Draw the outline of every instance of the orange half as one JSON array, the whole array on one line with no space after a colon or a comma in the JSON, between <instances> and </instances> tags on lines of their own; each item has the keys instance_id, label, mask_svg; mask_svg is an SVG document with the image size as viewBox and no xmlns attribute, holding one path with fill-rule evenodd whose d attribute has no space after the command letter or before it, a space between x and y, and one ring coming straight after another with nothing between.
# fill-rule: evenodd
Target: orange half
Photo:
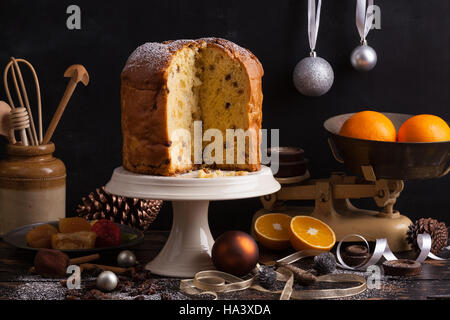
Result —
<instances>
[{"instance_id":1,"label":"orange half","mask_svg":"<svg viewBox=\"0 0 450 320\"><path fill-rule=\"evenodd\" d=\"M296 216L291 219L290 226L291 235L290 237L290 241L295 250L299 251L313 249L318 250L329 251L334 246L336 239L334 231L326 224L320 220L309 216Z\"/></svg>"},{"instance_id":2,"label":"orange half","mask_svg":"<svg viewBox=\"0 0 450 320\"><path fill-rule=\"evenodd\" d=\"M266 248L273 250L282 250L286 249L290 247L290 224L292 217L286 214L276 213L271 213L260 216L256 220L254 226L256 237L260 244Z\"/></svg>"}]
</instances>

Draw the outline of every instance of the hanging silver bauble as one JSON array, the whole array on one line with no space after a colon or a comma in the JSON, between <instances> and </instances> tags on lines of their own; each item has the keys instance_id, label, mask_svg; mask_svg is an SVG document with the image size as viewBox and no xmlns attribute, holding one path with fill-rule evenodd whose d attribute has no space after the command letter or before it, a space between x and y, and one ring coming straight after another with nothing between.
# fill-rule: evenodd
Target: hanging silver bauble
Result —
<instances>
[{"instance_id":1,"label":"hanging silver bauble","mask_svg":"<svg viewBox=\"0 0 450 320\"><path fill-rule=\"evenodd\" d=\"M377 62L377 55L374 49L368 45L365 40L362 44L354 49L351 54L351 63L356 70L361 71L368 71L374 68Z\"/></svg>"},{"instance_id":2,"label":"hanging silver bauble","mask_svg":"<svg viewBox=\"0 0 450 320\"><path fill-rule=\"evenodd\" d=\"M118 278L116 274L110 271L102 271L98 276L96 280L96 285L98 289L105 292L109 292L114 290L117 287L118 283Z\"/></svg>"},{"instance_id":3,"label":"hanging silver bauble","mask_svg":"<svg viewBox=\"0 0 450 320\"><path fill-rule=\"evenodd\" d=\"M136 257L134 253L132 251L128 250L124 250L120 252L117 258L117 262L120 267L130 267L135 265L136 263Z\"/></svg>"},{"instance_id":4,"label":"hanging silver bauble","mask_svg":"<svg viewBox=\"0 0 450 320\"><path fill-rule=\"evenodd\" d=\"M329 91L334 81L334 73L330 64L324 59L316 56L316 52L311 52L310 56L301 60L296 66L293 73L293 82L298 91L304 95L309 96L320 96Z\"/></svg>"}]
</instances>

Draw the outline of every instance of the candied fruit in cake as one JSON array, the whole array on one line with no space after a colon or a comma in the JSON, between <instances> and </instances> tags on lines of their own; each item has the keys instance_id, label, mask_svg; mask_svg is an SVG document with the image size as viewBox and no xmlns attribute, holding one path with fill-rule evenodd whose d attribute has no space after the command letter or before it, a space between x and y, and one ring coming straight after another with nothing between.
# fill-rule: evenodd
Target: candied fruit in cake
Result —
<instances>
[{"instance_id":1,"label":"candied fruit in cake","mask_svg":"<svg viewBox=\"0 0 450 320\"><path fill-rule=\"evenodd\" d=\"M64 250L89 249L94 248L96 240L96 233L91 231L78 231L80 232L64 233L59 233L52 235L51 240L51 244L53 249Z\"/></svg>"},{"instance_id":2,"label":"candied fruit in cake","mask_svg":"<svg viewBox=\"0 0 450 320\"><path fill-rule=\"evenodd\" d=\"M52 235L58 233L57 228L49 224L44 224L33 228L28 232L26 236L26 240L29 246L33 248L51 248L51 239Z\"/></svg>"},{"instance_id":3,"label":"candied fruit in cake","mask_svg":"<svg viewBox=\"0 0 450 320\"><path fill-rule=\"evenodd\" d=\"M63 218L59 220L59 231L62 233L70 233L84 231L90 231L91 229L91 225L86 219L79 217L73 217L69 218Z\"/></svg>"},{"instance_id":4,"label":"candied fruit in cake","mask_svg":"<svg viewBox=\"0 0 450 320\"><path fill-rule=\"evenodd\" d=\"M96 233L97 237L95 247L108 247L113 246L120 245L121 241L121 234L120 227L115 223L109 220L105 219L101 219L96 222L92 227L92 231Z\"/></svg>"}]
</instances>

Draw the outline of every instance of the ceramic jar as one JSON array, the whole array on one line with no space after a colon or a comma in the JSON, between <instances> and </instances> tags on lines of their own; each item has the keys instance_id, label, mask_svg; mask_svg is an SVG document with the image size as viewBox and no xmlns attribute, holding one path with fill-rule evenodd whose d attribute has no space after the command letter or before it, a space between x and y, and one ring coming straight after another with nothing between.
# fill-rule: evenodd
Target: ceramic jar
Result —
<instances>
[{"instance_id":1,"label":"ceramic jar","mask_svg":"<svg viewBox=\"0 0 450 320\"><path fill-rule=\"evenodd\" d=\"M0 161L0 235L5 234L13 229L28 224L56 220L65 216L66 178L66 171L64 163L52 155L55 149L53 142L45 145L31 146L14 145L10 144L6 146L7 159Z\"/></svg>"}]
</instances>

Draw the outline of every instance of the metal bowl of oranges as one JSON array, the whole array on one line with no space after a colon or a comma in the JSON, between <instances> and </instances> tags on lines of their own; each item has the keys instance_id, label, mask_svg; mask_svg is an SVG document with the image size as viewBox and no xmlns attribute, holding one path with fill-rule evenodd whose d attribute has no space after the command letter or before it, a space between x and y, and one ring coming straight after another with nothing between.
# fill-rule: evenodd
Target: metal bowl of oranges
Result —
<instances>
[{"instance_id":1,"label":"metal bowl of oranges","mask_svg":"<svg viewBox=\"0 0 450 320\"><path fill-rule=\"evenodd\" d=\"M363 177L362 166L372 166L377 179L387 179L404 180L437 178L450 173L450 128L447 122L439 117L432 115L413 115L397 113L381 113L373 111L362 111L362 112L337 115L325 121L324 126L329 135L329 144L334 157L353 173Z\"/></svg>"}]
</instances>

